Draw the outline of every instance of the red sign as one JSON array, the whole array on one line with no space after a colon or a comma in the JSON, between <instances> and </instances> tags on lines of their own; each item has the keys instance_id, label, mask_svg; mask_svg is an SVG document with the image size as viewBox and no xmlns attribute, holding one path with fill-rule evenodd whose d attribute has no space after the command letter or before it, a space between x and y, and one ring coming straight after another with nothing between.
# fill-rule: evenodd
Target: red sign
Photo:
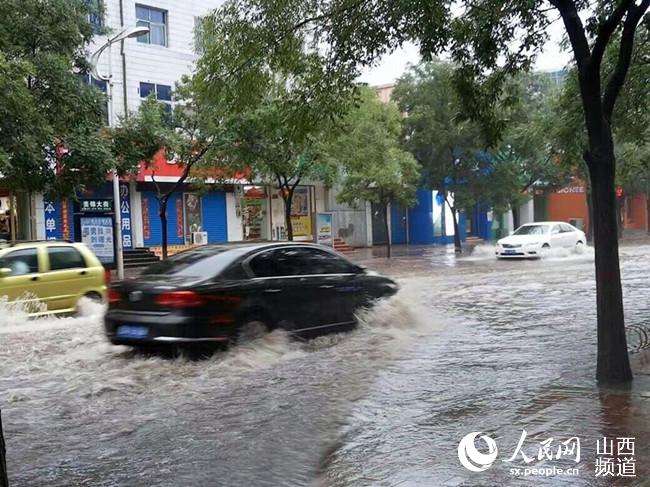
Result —
<instances>
[{"instance_id":1,"label":"red sign","mask_svg":"<svg viewBox=\"0 0 650 487\"><path fill-rule=\"evenodd\" d=\"M176 201L176 217L177 233L177 237L182 238L185 236L184 231L183 208L182 198L178 198Z\"/></svg>"},{"instance_id":2,"label":"red sign","mask_svg":"<svg viewBox=\"0 0 650 487\"><path fill-rule=\"evenodd\" d=\"M62 226L62 236L63 240L70 240L70 229L68 215L68 204L66 199L61 202Z\"/></svg>"},{"instance_id":3,"label":"red sign","mask_svg":"<svg viewBox=\"0 0 650 487\"><path fill-rule=\"evenodd\" d=\"M619 199L624 197L624 189L621 187L617 187L615 191L616 197L619 198Z\"/></svg>"},{"instance_id":4,"label":"red sign","mask_svg":"<svg viewBox=\"0 0 650 487\"><path fill-rule=\"evenodd\" d=\"M143 230L143 236L146 241L150 238L150 232L149 209L149 200L147 197L143 197L141 203L142 208Z\"/></svg>"}]
</instances>

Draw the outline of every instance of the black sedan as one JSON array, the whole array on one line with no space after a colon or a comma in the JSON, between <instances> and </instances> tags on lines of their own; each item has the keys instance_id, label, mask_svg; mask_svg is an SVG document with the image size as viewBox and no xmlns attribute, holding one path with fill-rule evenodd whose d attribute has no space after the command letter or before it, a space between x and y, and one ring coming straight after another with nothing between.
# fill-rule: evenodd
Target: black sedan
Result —
<instances>
[{"instance_id":1,"label":"black sedan","mask_svg":"<svg viewBox=\"0 0 650 487\"><path fill-rule=\"evenodd\" d=\"M109 290L109 305L105 320L105 330L110 341L115 344L224 342L249 339L276 328L283 328L298 337L307 338L324 333L348 330L356 326L355 311L371 304L374 300L395 294L398 288L396 282L354 264L325 247L301 243L258 243L199 247L177 254L146 269L140 277L113 284Z\"/></svg>"}]
</instances>

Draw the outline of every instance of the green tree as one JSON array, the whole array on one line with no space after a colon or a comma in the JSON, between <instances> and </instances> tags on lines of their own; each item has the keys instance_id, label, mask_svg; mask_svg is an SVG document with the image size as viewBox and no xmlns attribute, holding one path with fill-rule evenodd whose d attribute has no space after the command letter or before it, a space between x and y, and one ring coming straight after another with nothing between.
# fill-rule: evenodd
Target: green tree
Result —
<instances>
[{"instance_id":1,"label":"green tree","mask_svg":"<svg viewBox=\"0 0 650 487\"><path fill-rule=\"evenodd\" d=\"M218 49L207 49L209 64L236 59L217 81L226 87L236 79L247 79L252 88L266 66L294 65L299 60L308 59L304 86L314 88L304 90L303 102L337 99L337 93L349 90L361 69L409 39L417 42L423 55L428 58L447 50L458 65L457 84L469 117L485 123L484 133L496 140L504 127L494 110L501 102L504 82L512 73L530 69L536 55L548 38L547 29L555 14L559 14L569 39L578 72L579 90L587 136L584 155L589 171L593 194L594 222L598 328L597 378L602 381L626 382L632 378L626 344L620 275L614 189L616 168L612 130L616 102L627 75L637 27L650 5L650 0L626 0L589 2L585 0L535 0L528 2L509 0L402 2L389 1L329 0L315 2L308 0L229 0L206 19L206 23L220 27L212 30L235 46L225 55ZM601 71L603 56L610 45L615 45L616 59L612 73Z\"/></svg>"},{"instance_id":2,"label":"green tree","mask_svg":"<svg viewBox=\"0 0 650 487\"><path fill-rule=\"evenodd\" d=\"M6 0L0 3L0 171L4 177L5 184L15 191L42 191L54 196L74 196L77 191L101 185L112 164L111 152L103 134L106 100L102 93L79 79L88 73L85 51L94 31L88 21L89 8L84 0Z\"/></svg>"},{"instance_id":3,"label":"green tree","mask_svg":"<svg viewBox=\"0 0 650 487\"><path fill-rule=\"evenodd\" d=\"M137 112L120 121L120 126L112 131L112 148L116 158L116 165L121 175L137 173L142 163L147 168L153 168L153 156L163 150L168 161L173 159L182 170L181 175L175 183L163 183L156 180L155 171L152 175L159 207L159 215L162 227L162 253L163 259L167 258L168 251L167 218L167 208L170 197L186 183L193 182L200 183L210 176L228 176L221 170L230 168L226 154L232 144L225 122L225 118L217 106L198 104L193 94L193 84L191 79L185 78L176 87L174 95L175 105L171 117L165 110L164 106L151 97L144 101Z\"/></svg>"},{"instance_id":4,"label":"green tree","mask_svg":"<svg viewBox=\"0 0 650 487\"><path fill-rule=\"evenodd\" d=\"M405 148L410 151L421 165L424 185L442 195L452 214L454 230L454 242L457 253L462 251L458 219L460 210L471 211L477 203L489 206L500 205L496 198L501 196L509 185L507 181L497 177L510 177L510 172L492 171L490 158L480 152L485 145L483 134L479 125L463 116L462 102L455 87L454 70L452 64L441 62L425 62L411 68L397 83L392 96L405 116L403 120ZM499 188L498 192L491 191L494 187Z\"/></svg>"},{"instance_id":5,"label":"green tree","mask_svg":"<svg viewBox=\"0 0 650 487\"><path fill-rule=\"evenodd\" d=\"M297 131L288 120L292 117L291 96L284 82L277 82L257 105L232 115L230 121L230 129L236 141L229 153L239 167L251 169L251 178L276 186L283 200L286 231L288 240L293 240L294 233L291 215L294 194L297 187L302 183L319 180L330 186L336 174L336 170L331 160L322 157L320 134L314 126L309 132Z\"/></svg>"},{"instance_id":6,"label":"green tree","mask_svg":"<svg viewBox=\"0 0 650 487\"><path fill-rule=\"evenodd\" d=\"M397 204L402 207L414 206L417 186L420 178L420 166L411 154L401 149L401 137L400 114L395 104L384 104L379 101L375 92L365 88L361 93L359 106L346 115L337 137L328 143L326 149L327 157L334 160L341 170L341 189L337 196L337 200L354 205L368 201L381 207L383 222L387 237L387 256L391 258L391 237L389 229L389 204Z\"/></svg>"},{"instance_id":7,"label":"green tree","mask_svg":"<svg viewBox=\"0 0 650 487\"><path fill-rule=\"evenodd\" d=\"M546 73L535 72L518 74L510 81L511 89L518 101L512 106L509 123L504 129L501 141L494 151L495 164L499 166L499 170L511 172L516 185L513 191L505 193L511 195L509 206L512 211L514 228L520 225L519 207L531 198L530 190L535 187L542 187L547 190L562 186L570 180L571 171L559 162L559 158L554 148L552 135L557 116L553 109L560 88L555 87Z\"/></svg>"}]
</instances>

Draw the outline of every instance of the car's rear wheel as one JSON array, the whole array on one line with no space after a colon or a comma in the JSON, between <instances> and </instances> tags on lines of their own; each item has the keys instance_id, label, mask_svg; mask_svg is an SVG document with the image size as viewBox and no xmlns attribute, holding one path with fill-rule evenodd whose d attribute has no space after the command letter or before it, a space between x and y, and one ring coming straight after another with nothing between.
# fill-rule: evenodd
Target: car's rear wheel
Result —
<instances>
[{"instance_id":1,"label":"car's rear wheel","mask_svg":"<svg viewBox=\"0 0 650 487\"><path fill-rule=\"evenodd\" d=\"M265 320L261 317L255 316L257 317L251 317L243 321L237 332L236 341L237 344L249 343L264 336L269 333L270 329Z\"/></svg>"}]
</instances>

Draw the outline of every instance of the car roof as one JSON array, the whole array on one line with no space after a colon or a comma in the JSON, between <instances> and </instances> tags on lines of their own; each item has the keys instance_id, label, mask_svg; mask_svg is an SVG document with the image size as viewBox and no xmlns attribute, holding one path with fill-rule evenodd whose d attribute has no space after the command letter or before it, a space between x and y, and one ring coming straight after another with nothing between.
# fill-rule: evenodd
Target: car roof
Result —
<instances>
[{"instance_id":1,"label":"car roof","mask_svg":"<svg viewBox=\"0 0 650 487\"><path fill-rule=\"evenodd\" d=\"M37 240L15 241L8 241L0 241L0 250L9 248L32 247L38 246L65 245L74 246L80 243L74 242L67 240Z\"/></svg>"},{"instance_id":2,"label":"car roof","mask_svg":"<svg viewBox=\"0 0 650 487\"><path fill-rule=\"evenodd\" d=\"M524 224L520 225L523 226L546 225L563 224L571 225L567 222L559 221L541 221L539 222L531 222Z\"/></svg>"}]
</instances>

